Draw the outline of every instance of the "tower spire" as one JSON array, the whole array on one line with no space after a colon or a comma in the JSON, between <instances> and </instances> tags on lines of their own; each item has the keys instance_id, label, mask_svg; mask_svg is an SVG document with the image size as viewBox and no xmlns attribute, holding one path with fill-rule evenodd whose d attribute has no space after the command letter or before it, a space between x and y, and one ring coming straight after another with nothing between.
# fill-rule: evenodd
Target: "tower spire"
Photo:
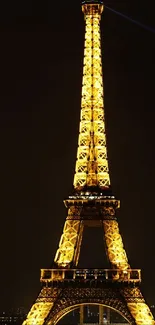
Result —
<instances>
[{"instance_id":1,"label":"tower spire","mask_svg":"<svg viewBox=\"0 0 155 325\"><path fill-rule=\"evenodd\" d=\"M82 1L82 10L84 14L86 27L85 28L85 39L84 56L83 75L82 90L81 109L80 126L78 144L77 157L74 180L74 186L75 190L80 190L85 188L98 187L101 189L109 188L110 182L107 154L106 139L105 129L104 108L103 83L102 70L101 48L100 25L101 15L104 8L102 1L88 1Z\"/></svg>"}]
</instances>

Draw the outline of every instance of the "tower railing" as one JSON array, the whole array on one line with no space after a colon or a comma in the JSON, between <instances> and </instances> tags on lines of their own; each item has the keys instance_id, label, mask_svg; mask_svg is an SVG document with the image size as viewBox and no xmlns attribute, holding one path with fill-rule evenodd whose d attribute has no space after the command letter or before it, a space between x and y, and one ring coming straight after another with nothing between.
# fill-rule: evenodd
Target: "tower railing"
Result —
<instances>
[{"instance_id":1,"label":"tower railing","mask_svg":"<svg viewBox=\"0 0 155 325\"><path fill-rule=\"evenodd\" d=\"M137 283L141 282L141 270L139 269L129 269L125 270L115 269L41 269L41 282L53 282L57 281L59 282L82 281L89 281L93 280L109 282L130 282Z\"/></svg>"}]
</instances>

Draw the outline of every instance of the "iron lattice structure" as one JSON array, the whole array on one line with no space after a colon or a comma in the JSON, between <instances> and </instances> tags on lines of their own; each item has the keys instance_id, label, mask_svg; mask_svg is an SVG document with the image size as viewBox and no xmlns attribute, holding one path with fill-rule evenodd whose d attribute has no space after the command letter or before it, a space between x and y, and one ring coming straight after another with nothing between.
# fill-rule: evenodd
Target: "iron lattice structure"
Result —
<instances>
[{"instance_id":1,"label":"iron lattice structure","mask_svg":"<svg viewBox=\"0 0 155 325\"><path fill-rule=\"evenodd\" d=\"M106 141L104 113L103 88L100 31L100 21L103 10L103 1L95 0L93 1L83 1L82 6L86 24L85 37L84 60L80 125L76 166L74 180L74 194L64 201L67 209L68 213L54 262L55 268L53 269L41 270L41 279L42 287L39 295L32 307L23 325L51 325L55 324L65 315L79 306L85 304L96 304L108 306L116 310L132 325L154 325L155 322L149 308L144 299L140 290L141 275L139 270L132 270L128 262L117 220L116 212L120 205L119 200L116 200L111 191L108 165ZM111 267L109 270L96 269L78 269L78 264L83 232L85 226L99 226L103 227L104 236L107 254Z\"/></svg>"},{"instance_id":2,"label":"iron lattice structure","mask_svg":"<svg viewBox=\"0 0 155 325\"><path fill-rule=\"evenodd\" d=\"M77 190L82 188L85 186L98 186L101 188L109 187L110 183L110 179L109 175L106 142L105 126L104 117L103 88L102 67L101 52L100 29L100 23L101 13L103 9L103 5L99 4L95 5L90 5L84 4L83 9L85 16L86 27L85 34L84 64L83 73L82 97L81 106L81 117L76 166L76 171L74 179L74 186Z\"/></svg>"}]
</instances>

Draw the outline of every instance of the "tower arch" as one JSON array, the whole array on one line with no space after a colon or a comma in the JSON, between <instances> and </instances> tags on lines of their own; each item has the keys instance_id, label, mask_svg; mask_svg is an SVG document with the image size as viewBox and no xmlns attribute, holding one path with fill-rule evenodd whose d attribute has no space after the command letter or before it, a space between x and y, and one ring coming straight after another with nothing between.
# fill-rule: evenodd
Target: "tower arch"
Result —
<instances>
[{"instance_id":1,"label":"tower arch","mask_svg":"<svg viewBox=\"0 0 155 325\"><path fill-rule=\"evenodd\" d=\"M135 324L134 320L131 319L131 315L127 315L125 309L123 312L121 309L121 311L111 306L100 303L101 304L94 302L88 303L84 302L86 303L79 303L79 304L67 307L66 307L62 310L61 311L59 315L58 313L58 317L57 319L53 321L53 318L50 322L50 320L46 323L45 324L49 325L53 324L54 325L58 324L60 320L66 316L66 315L75 310L81 306L94 305L100 306L100 305L104 307L108 308L116 312L122 316L130 325L135 325Z\"/></svg>"},{"instance_id":2,"label":"tower arch","mask_svg":"<svg viewBox=\"0 0 155 325\"><path fill-rule=\"evenodd\" d=\"M68 289L65 294L63 290L62 300L61 298L61 294L58 300L54 305L52 309L45 322L45 325L54 325L58 324L59 321L69 313L82 305L84 306L89 305L101 305L105 307L109 308L115 311L121 315L130 325L134 325L136 324L123 298L120 294L119 291L114 293L113 290L107 289L91 289L86 291L78 290L74 290Z\"/></svg>"}]
</instances>

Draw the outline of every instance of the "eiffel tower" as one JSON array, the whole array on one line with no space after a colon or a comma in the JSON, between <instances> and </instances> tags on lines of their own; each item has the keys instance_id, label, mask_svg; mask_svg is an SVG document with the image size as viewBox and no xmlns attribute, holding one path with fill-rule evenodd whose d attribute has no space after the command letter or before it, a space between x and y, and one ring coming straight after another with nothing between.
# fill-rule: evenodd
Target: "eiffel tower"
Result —
<instances>
[{"instance_id":1,"label":"eiffel tower","mask_svg":"<svg viewBox=\"0 0 155 325\"><path fill-rule=\"evenodd\" d=\"M64 202L68 212L63 231L55 257L53 269L41 269L41 290L29 313L23 325L51 325L55 324L64 316L78 307L87 304L95 304L111 308L121 314L128 323L134 325L153 325L155 322L149 308L144 299L140 289L141 273L140 269L131 269L123 244L117 220L116 213L120 206L120 201L115 198L111 189L108 165L105 128L103 92L102 64L101 59L100 24L101 17L104 7L103 2L99 0L86 0L82 2L82 10L84 14L85 22L85 35L84 58L82 91L81 112L78 146L74 180L74 190L72 195L67 198ZM110 269L79 269L78 265L83 232L85 226L89 226L94 227L99 226L103 228L104 239L105 243L107 256L111 267Z\"/></svg>"}]
</instances>

